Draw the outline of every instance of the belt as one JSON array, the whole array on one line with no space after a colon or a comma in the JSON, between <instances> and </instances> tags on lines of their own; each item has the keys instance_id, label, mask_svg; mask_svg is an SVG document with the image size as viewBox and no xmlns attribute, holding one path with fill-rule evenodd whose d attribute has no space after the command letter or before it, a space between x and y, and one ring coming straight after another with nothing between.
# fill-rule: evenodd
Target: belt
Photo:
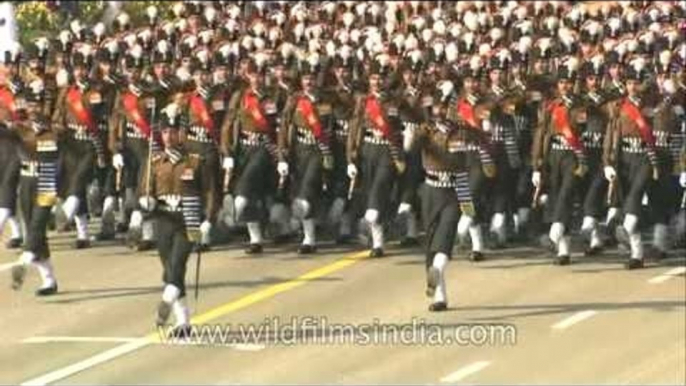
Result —
<instances>
[{"instance_id":1,"label":"belt","mask_svg":"<svg viewBox=\"0 0 686 386\"><path fill-rule=\"evenodd\" d=\"M159 209L166 212L177 213L182 213L182 195L162 195L157 198L160 202Z\"/></svg>"},{"instance_id":2,"label":"belt","mask_svg":"<svg viewBox=\"0 0 686 386\"><path fill-rule=\"evenodd\" d=\"M670 146L671 133L663 131L655 131L654 134L656 142L656 146L658 147L667 148Z\"/></svg>"},{"instance_id":3,"label":"belt","mask_svg":"<svg viewBox=\"0 0 686 386\"><path fill-rule=\"evenodd\" d=\"M646 150L645 145L641 138L632 137L628 138L622 138L621 147L622 145L622 151L628 153L645 153Z\"/></svg>"},{"instance_id":4,"label":"belt","mask_svg":"<svg viewBox=\"0 0 686 386\"><path fill-rule=\"evenodd\" d=\"M268 139L266 135L261 133L247 132L241 132L242 137L240 139L240 144L244 146L259 146L268 142Z\"/></svg>"},{"instance_id":5,"label":"belt","mask_svg":"<svg viewBox=\"0 0 686 386\"><path fill-rule=\"evenodd\" d=\"M364 137L364 142L375 145L390 145L390 143L379 131L368 128L365 132Z\"/></svg>"},{"instance_id":6,"label":"belt","mask_svg":"<svg viewBox=\"0 0 686 386\"><path fill-rule=\"evenodd\" d=\"M88 128L84 125L82 125L71 123L66 126L70 129L75 131L73 133L73 138L80 141L90 141L91 137L89 133L88 132Z\"/></svg>"},{"instance_id":7,"label":"belt","mask_svg":"<svg viewBox=\"0 0 686 386\"><path fill-rule=\"evenodd\" d=\"M309 129L305 128L298 127L297 130L297 139L298 143L305 145L316 145L317 141L314 135Z\"/></svg>"},{"instance_id":8,"label":"belt","mask_svg":"<svg viewBox=\"0 0 686 386\"><path fill-rule=\"evenodd\" d=\"M599 149L603 147L603 133L595 132L584 132L582 135L582 139L586 148L590 148Z\"/></svg>"},{"instance_id":9,"label":"belt","mask_svg":"<svg viewBox=\"0 0 686 386\"><path fill-rule=\"evenodd\" d=\"M573 152L574 148L570 146L564 138L564 137L559 136L555 136L553 137L552 138L552 144L551 142L552 149L557 150L561 150L566 151L568 150Z\"/></svg>"},{"instance_id":10,"label":"belt","mask_svg":"<svg viewBox=\"0 0 686 386\"><path fill-rule=\"evenodd\" d=\"M214 143L213 138L209 134L205 128L201 126L189 126L188 139L192 141L204 143Z\"/></svg>"},{"instance_id":11,"label":"belt","mask_svg":"<svg viewBox=\"0 0 686 386\"><path fill-rule=\"evenodd\" d=\"M349 134L349 122L346 120L340 119L342 120L336 120L336 126L335 133L338 138L347 138Z\"/></svg>"},{"instance_id":12,"label":"belt","mask_svg":"<svg viewBox=\"0 0 686 386\"><path fill-rule=\"evenodd\" d=\"M38 162L34 161L23 161L21 165L20 171L20 175L26 177L38 177L39 173L38 168Z\"/></svg>"},{"instance_id":13,"label":"belt","mask_svg":"<svg viewBox=\"0 0 686 386\"><path fill-rule=\"evenodd\" d=\"M457 187L457 177L458 173L454 172L443 171L439 171L427 170L426 173L425 181L427 185L438 188L453 188Z\"/></svg>"},{"instance_id":14,"label":"belt","mask_svg":"<svg viewBox=\"0 0 686 386\"><path fill-rule=\"evenodd\" d=\"M126 122L126 137L131 138L135 138L140 139L147 140L138 127L138 126L130 122Z\"/></svg>"}]
</instances>

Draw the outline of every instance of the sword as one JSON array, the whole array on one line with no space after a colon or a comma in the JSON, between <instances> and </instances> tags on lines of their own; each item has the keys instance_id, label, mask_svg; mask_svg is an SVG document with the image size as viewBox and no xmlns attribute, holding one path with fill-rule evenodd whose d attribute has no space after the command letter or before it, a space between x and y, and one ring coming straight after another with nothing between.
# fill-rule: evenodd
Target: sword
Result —
<instances>
[{"instance_id":1,"label":"sword","mask_svg":"<svg viewBox=\"0 0 686 386\"><path fill-rule=\"evenodd\" d=\"M536 209L538 206L539 199L541 194L541 191L540 184L537 188L536 186L534 193L532 201L531 206L532 209Z\"/></svg>"}]
</instances>

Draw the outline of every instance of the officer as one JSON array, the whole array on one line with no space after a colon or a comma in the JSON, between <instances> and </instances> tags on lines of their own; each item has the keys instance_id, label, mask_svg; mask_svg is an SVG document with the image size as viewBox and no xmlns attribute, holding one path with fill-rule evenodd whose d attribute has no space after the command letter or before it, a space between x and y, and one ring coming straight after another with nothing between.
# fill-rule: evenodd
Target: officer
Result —
<instances>
[{"instance_id":1,"label":"officer","mask_svg":"<svg viewBox=\"0 0 686 386\"><path fill-rule=\"evenodd\" d=\"M211 189L214 183L215 174L206 169L205 159L199 155L186 153L180 143L180 111L178 105L170 104L161 111L161 139L163 150L151 156L151 168L145 167L139 185L140 198L139 203L142 209L152 214L157 232L157 248L162 263L164 288L161 301L157 311L157 325L162 326L166 324L172 312L176 320L171 335L178 337L188 336L190 332L190 311L185 303L186 293L185 277L187 261L194 244L199 242L199 230L204 206L212 213L216 212L215 203Z\"/></svg>"}]
</instances>

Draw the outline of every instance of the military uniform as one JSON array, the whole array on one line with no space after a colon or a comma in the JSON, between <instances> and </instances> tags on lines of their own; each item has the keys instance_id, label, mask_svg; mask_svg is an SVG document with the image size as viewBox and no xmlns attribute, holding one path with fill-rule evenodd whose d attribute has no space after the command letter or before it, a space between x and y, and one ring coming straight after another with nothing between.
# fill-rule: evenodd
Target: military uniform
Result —
<instances>
[{"instance_id":1,"label":"military uniform","mask_svg":"<svg viewBox=\"0 0 686 386\"><path fill-rule=\"evenodd\" d=\"M57 133L51 129L48 118L41 112L41 105L31 107L34 111L28 115L27 120L17 123L16 132L20 140L16 143L21 147L21 168L19 184L20 200L19 204L23 219L26 225L27 235L24 250L19 260L19 264L14 267L12 273L13 281L12 285L15 290L19 289L23 283L26 269L29 265L35 266L41 275L43 283L36 292L36 296L45 296L55 294L58 289L50 259L51 255L47 237L47 227L51 214L51 210L57 199L57 174L59 149ZM26 97L27 103L42 104L44 100L44 87L42 81L36 80L31 83Z\"/></svg>"},{"instance_id":2,"label":"military uniform","mask_svg":"<svg viewBox=\"0 0 686 386\"><path fill-rule=\"evenodd\" d=\"M225 158L225 170L229 173L233 173L233 161L237 159L236 170L239 177L232 179L235 202L236 218L247 223L251 241L247 253L258 253L262 251L262 233L260 223L263 217L263 208L267 195L276 188L275 162L277 158L276 118L278 113L273 95L267 94L262 90L257 90L252 87L247 87L234 93L231 100L223 123L220 150ZM226 160L230 160L231 168L226 164Z\"/></svg>"},{"instance_id":3,"label":"military uniform","mask_svg":"<svg viewBox=\"0 0 686 386\"><path fill-rule=\"evenodd\" d=\"M141 207L145 210L152 212L157 234L157 247L163 267L163 281L165 286L158 312L158 325L165 325L171 311L175 313L177 332L188 328L189 320L189 311L184 302L186 294L185 278L187 261L194 243L199 242L199 230L201 221L206 215L210 216L209 220L213 221L217 211L217 203L211 188L216 185L215 174L207 168L206 161L202 156L186 153L181 146L173 146L154 154L149 172L145 167L139 186L139 193L141 197ZM172 112L162 112L162 130L178 130L178 117Z\"/></svg>"},{"instance_id":4,"label":"military uniform","mask_svg":"<svg viewBox=\"0 0 686 386\"><path fill-rule=\"evenodd\" d=\"M278 143L279 147L279 173L289 173L288 162L294 166L291 189L293 200L293 214L302 223L305 237L299 251L301 253L310 253L315 250L316 244L314 218L320 207L322 200L323 188L325 175L334 169L334 159L331 147L333 135L333 104L326 95L313 89L311 92L299 91L289 98L283 111ZM302 76L311 75L316 75L316 69L311 67L302 71Z\"/></svg>"},{"instance_id":5,"label":"military uniform","mask_svg":"<svg viewBox=\"0 0 686 386\"><path fill-rule=\"evenodd\" d=\"M579 182L579 177L583 177L587 170L586 152L583 145L579 125L585 121L586 115L586 109L574 95L562 95L558 95L544 103L538 115L539 119L532 150L532 160L534 171L534 179L538 180L539 188L541 183L541 172L544 172L544 181L549 184L548 191L548 202L546 206L547 217L551 223L550 238L557 247L557 256L555 263L561 265L566 265L570 263L570 238L568 234L571 224L573 209L574 192ZM563 66L558 73L559 80L569 80L575 78L575 70Z\"/></svg>"},{"instance_id":6,"label":"military uniform","mask_svg":"<svg viewBox=\"0 0 686 386\"><path fill-rule=\"evenodd\" d=\"M12 128L14 122L19 118L16 97L21 88L21 84L18 79L8 79L8 84L4 85L0 85L0 162L3 166L0 170L0 233L4 228L6 221L15 221L14 217L17 200L17 193L16 189L19 177L20 161L15 146L17 138L15 133Z\"/></svg>"},{"instance_id":7,"label":"military uniform","mask_svg":"<svg viewBox=\"0 0 686 386\"><path fill-rule=\"evenodd\" d=\"M372 247L371 256L376 257L383 256L383 223L389 219L391 207L388 197L388 192L395 188L396 182L405 170L406 166L402 146L402 127L399 115L398 102L392 95L383 93L370 92L357 98L347 146L347 156L349 175L358 173L356 164L360 166L360 173L361 183L359 188L364 201L362 205L366 211L364 215L365 221L369 224L372 237ZM380 74L380 68L377 62L372 62L371 74Z\"/></svg>"}]
</instances>

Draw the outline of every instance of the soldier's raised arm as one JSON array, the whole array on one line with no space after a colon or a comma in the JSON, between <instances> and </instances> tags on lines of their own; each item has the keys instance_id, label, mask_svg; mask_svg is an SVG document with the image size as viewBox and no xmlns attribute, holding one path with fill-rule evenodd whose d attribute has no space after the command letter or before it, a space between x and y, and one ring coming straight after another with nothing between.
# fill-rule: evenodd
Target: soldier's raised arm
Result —
<instances>
[{"instance_id":1,"label":"soldier's raised arm","mask_svg":"<svg viewBox=\"0 0 686 386\"><path fill-rule=\"evenodd\" d=\"M295 94L288 97L282 113L278 135L278 153L279 161L283 162L287 162L291 144L290 141L290 128L292 123L297 97Z\"/></svg>"},{"instance_id":2,"label":"soldier's raised arm","mask_svg":"<svg viewBox=\"0 0 686 386\"><path fill-rule=\"evenodd\" d=\"M234 92L230 100L221 130L220 152L225 157L232 157L233 147L235 146L234 142L235 130L234 126L240 105L240 101L243 94L242 90Z\"/></svg>"},{"instance_id":3,"label":"soldier's raised arm","mask_svg":"<svg viewBox=\"0 0 686 386\"><path fill-rule=\"evenodd\" d=\"M358 138L360 135L360 131L364 129L362 126L364 119L364 96L361 95L356 98L355 107L350 125L350 129L347 144L346 155L348 164L353 164L357 161L359 148L358 150L359 143Z\"/></svg>"}]
</instances>

